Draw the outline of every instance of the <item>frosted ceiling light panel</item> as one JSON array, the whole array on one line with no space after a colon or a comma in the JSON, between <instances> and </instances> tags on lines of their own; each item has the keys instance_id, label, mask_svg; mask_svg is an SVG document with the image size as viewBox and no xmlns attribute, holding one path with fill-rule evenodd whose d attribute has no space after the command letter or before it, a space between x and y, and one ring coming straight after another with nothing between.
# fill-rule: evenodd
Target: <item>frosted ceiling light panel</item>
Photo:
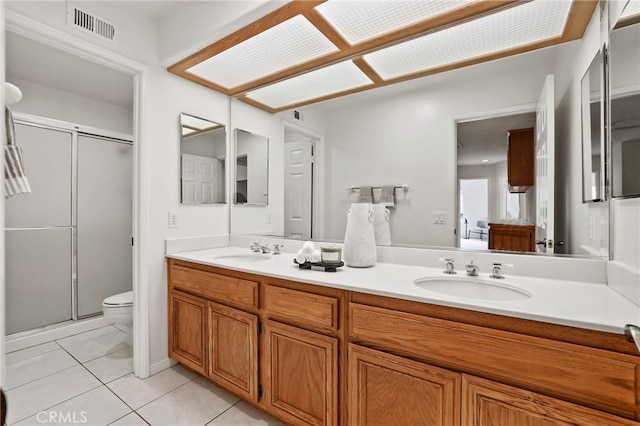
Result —
<instances>
[{"instance_id":1,"label":"frosted ceiling light panel","mask_svg":"<svg viewBox=\"0 0 640 426\"><path fill-rule=\"evenodd\" d=\"M330 0L314 8L352 45L359 43L373 38L448 12L477 1L478 0L447 0L429 1L407 0Z\"/></svg>"},{"instance_id":2,"label":"frosted ceiling light panel","mask_svg":"<svg viewBox=\"0 0 640 426\"><path fill-rule=\"evenodd\" d=\"M427 70L473 58L475 58L562 35L572 5L572 1L542 0L536 0L487 16L439 31L365 55L364 59L385 80Z\"/></svg>"},{"instance_id":3,"label":"frosted ceiling light panel","mask_svg":"<svg viewBox=\"0 0 640 426\"><path fill-rule=\"evenodd\" d=\"M297 16L281 23L214 56L188 69L187 72L226 88L230 89L324 55L338 51L337 47L326 38L320 31L301 15Z\"/></svg>"},{"instance_id":4,"label":"frosted ceiling light panel","mask_svg":"<svg viewBox=\"0 0 640 426\"><path fill-rule=\"evenodd\" d=\"M351 61L345 61L286 80L265 87L248 93L247 98L254 100L275 109L322 97L372 84L374 83Z\"/></svg>"},{"instance_id":5,"label":"frosted ceiling light panel","mask_svg":"<svg viewBox=\"0 0 640 426\"><path fill-rule=\"evenodd\" d=\"M631 17L635 15L640 14L640 0L629 0L629 1L625 7L620 17L621 19L625 19Z\"/></svg>"}]
</instances>

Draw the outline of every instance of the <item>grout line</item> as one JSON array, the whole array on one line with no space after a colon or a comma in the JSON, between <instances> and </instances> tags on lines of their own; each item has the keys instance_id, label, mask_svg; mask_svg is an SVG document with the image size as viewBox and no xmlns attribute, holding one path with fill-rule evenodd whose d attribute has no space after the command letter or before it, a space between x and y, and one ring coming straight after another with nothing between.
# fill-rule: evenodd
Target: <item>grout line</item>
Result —
<instances>
[{"instance_id":1,"label":"grout line","mask_svg":"<svg viewBox=\"0 0 640 426\"><path fill-rule=\"evenodd\" d=\"M234 406L243 400L239 399L238 401L232 404L226 409L222 411L222 412L215 416L204 425L205 426L209 425L212 422L216 419L221 416L228 411L234 407L236 407Z\"/></svg>"},{"instance_id":2,"label":"grout line","mask_svg":"<svg viewBox=\"0 0 640 426\"><path fill-rule=\"evenodd\" d=\"M18 389L24 386L32 383L42 379L59 373L65 371L69 370L78 366L82 364L77 364L79 365L74 365L70 367L65 368L39 377L11 388L4 388L5 392L9 392L13 390Z\"/></svg>"}]
</instances>

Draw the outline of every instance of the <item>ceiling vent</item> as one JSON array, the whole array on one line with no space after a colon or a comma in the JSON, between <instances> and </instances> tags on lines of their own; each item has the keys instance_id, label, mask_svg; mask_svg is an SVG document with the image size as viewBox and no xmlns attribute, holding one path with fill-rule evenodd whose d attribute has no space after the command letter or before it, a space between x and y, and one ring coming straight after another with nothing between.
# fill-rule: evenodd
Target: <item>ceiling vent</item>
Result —
<instances>
[{"instance_id":1,"label":"ceiling vent","mask_svg":"<svg viewBox=\"0 0 640 426\"><path fill-rule=\"evenodd\" d=\"M80 8L73 4L68 2L67 5L67 25L72 27L85 33L90 34L97 38L117 44L119 31L116 25L108 22L101 18Z\"/></svg>"}]
</instances>

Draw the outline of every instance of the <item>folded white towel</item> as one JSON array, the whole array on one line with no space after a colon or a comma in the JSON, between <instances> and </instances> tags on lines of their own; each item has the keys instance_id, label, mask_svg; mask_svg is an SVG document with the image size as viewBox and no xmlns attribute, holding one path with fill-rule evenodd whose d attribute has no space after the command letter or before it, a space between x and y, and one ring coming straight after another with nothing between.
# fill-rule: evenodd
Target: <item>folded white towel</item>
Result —
<instances>
[{"instance_id":1,"label":"folded white towel","mask_svg":"<svg viewBox=\"0 0 640 426\"><path fill-rule=\"evenodd\" d=\"M317 263L321 262L321 251L317 249L314 249L312 254L309 259L312 263Z\"/></svg>"},{"instance_id":2,"label":"folded white towel","mask_svg":"<svg viewBox=\"0 0 640 426\"><path fill-rule=\"evenodd\" d=\"M298 264L306 263L308 260L307 256L305 256L302 252L302 250L299 250L296 255L295 259Z\"/></svg>"},{"instance_id":3,"label":"folded white towel","mask_svg":"<svg viewBox=\"0 0 640 426\"><path fill-rule=\"evenodd\" d=\"M313 242L309 241L308 241L303 244L302 250L301 248L302 254L303 254L308 258L310 258L313 253L314 249L315 251L315 246Z\"/></svg>"}]
</instances>

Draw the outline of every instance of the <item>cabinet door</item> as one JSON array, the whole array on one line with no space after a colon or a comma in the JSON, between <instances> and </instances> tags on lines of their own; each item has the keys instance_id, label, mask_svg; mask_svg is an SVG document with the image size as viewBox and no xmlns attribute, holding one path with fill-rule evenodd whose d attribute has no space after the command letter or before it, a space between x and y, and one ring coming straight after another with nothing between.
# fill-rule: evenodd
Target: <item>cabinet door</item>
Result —
<instances>
[{"instance_id":1,"label":"cabinet door","mask_svg":"<svg viewBox=\"0 0 640 426\"><path fill-rule=\"evenodd\" d=\"M257 316L213 302L208 301L210 338L209 343L209 377L216 382L243 397L257 403L258 373L257 329L258 325Z\"/></svg>"},{"instance_id":2,"label":"cabinet door","mask_svg":"<svg viewBox=\"0 0 640 426\"><path fill-rule=\"evenodd\" d=\"M581 425L614 426L637 425L638 423L609 414L528 391L467 375L463 375L463 382L462 424L470 426L477 425L506 426L558 426Z\"/></svg>"},{"instance_id":3,"label":"cabinet door","mask_svg":"<svg viewBox=\"0 0 640 426\"><path fill-rule=\"evenodd\" d=\"M383 426L397 424L434 426L443 425L460 425L460 392L461 374L385 353L351 344L349 350L348 384L349 392L349 425Z\"/></svg>"},{"instance_id":4,"label":"cabinet door","mask_svg":"<svg viewBox=\"0 0 640 426\"><path fill-rule=\"evenodd\" d=\"M169 314L169 355L195 371L206 374L206 351L207 325L207 300L173 290L170 295Z\"/></svg>"},{"instance_id":5,"label":"cabinet door","mask_svg":"<svg viewBox=\"0 0 640 426\"><path fill-rule=\"evenodd\" d=\"M322 425L337 425L338 395L338 343L337 339L267 320L264 329L265 333L264 374L265 405L267 410L274 413L291 424Z\"/></svg>"}]
</instances>

